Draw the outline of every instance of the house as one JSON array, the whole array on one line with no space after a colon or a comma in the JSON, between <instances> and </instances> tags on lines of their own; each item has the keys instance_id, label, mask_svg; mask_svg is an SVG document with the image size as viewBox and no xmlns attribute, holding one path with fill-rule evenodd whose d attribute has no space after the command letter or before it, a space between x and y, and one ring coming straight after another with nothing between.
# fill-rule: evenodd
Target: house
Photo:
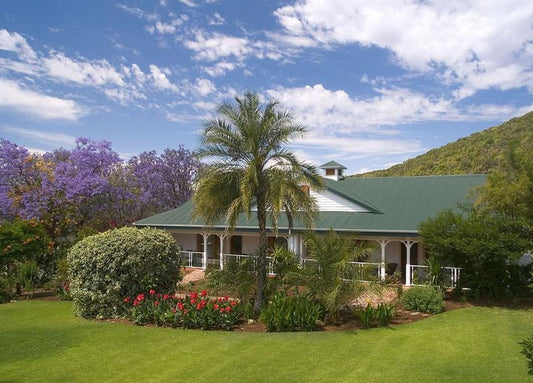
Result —
<instances>
[{"instance_id":1,"label":"house","mask_svg":"<svg viewBox=\"0 0 533 383\"><path fill-rule=\"evenodd\" d=\"M386 275L395 271L400 272L406 285L412 285L424 273L426 253L418 234L418 224L445 208L457 209L459 204L468 202L471 189L484 184L486 180L486 175L416 176L408 177L344 178L343 171L347 169L337 162L331 161L319 167L324 171L325 188L320 191L306 189L317 201L319 212L313 230L320 233L332 229L338 232L356 234L359 239L375 244L375 250L365 262L352 262L356 265L373 269L377 278L384 280ZM191 219L192 202L190 201L180 207L139 221L133 224L138 227L150 226L165 229L174 236L187 262L187 266L205 268L209 264L215 264L222 268L228 259L253 256L258 244L257 224L254 215L248 220L245 213L241 214L234 229L229 231L224 221L207 228L201 221ZM285 216L279 218L277 233L269 226L269 242L272 246L282 244L295 252L302 262L306 262L306 251L304 243L305 226L297 221L290 230ZM446 267L452 286L458 278L459 268Z\"/></svg>"}]
</instances>

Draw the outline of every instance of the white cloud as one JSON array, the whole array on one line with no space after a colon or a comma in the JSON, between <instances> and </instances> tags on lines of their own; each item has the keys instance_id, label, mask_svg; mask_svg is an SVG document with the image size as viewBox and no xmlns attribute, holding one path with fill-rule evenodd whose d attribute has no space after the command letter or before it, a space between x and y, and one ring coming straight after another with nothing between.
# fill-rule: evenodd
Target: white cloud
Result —
<instances>
[{"instance_id":1,"label":"white cloud","mask_svg":"<svg viewBox=\"0 0 533 383\"><path fill-rule=\"evenodd\" d=\"M195 34L195 40L189 40L185 42L185 46L196 53L195 59L202 60L212 61L224 58L233 57L238 60L242 60L249 54L252 52L249 41L245 38L230 36L219 33L214 33L209 35L202 31L197 31Z\"/></svg>"},{"instance_id":2,"label":"white cloud","mask_svg":"<svg viewBox=\"0 0 533 383\"><path fill-rule=\"evenodd\" d=\"M209 25L221 25L225 24L225 20L219 13L215 13L209 20Z\"/></svg>"},{"instance_id":3,"label":"white cloud","mask_svg":"<svg viewBox=\"0 0 533 383\"><path fill-rule=\"evenodd\" d=\"M168 90L174 92L178 92L178 88L175 84L171 83L167 76L172 72L167 68L160 68L152 63L149 67L150 69L150 74L154 85L157 89L162 90Z\"/></svg>"},{"instance_id":4,"label":"white cloud","mask_svg":"<svg viewBox=\"0 0 533 383\"><path fill-rule=\"evenodd\" d=\"M62 53L52 53L49 58L42 59L43 66L47 71L49 76L60 80L72 82L88 86L100 86L106 84L113 84L121 86L125 85L120 73L105 60L96 60L91 62L87 61L78 61L67 57Z\"/></svg>"},{"instance_id":5,"label":"white cloud","mask_svg":"<svg viewBox=\"0 0 533 383\"><path fill-rule=\"evenodd\" d=\"M311 128L322 131L334 131L342 133L350 133L368 131L375 133L387 134L396 133L388 129L383 129L382 126L393 126L417 121L430 120L442 120L455 111L449 101L438 99L429 99L421 94L413 92L407 89L377 89L378 95L374 97L365 99L357 99L353 98L343 90L332 91L325 88L320 84L312 86L289 88L278 88L267 92L271 97L277 100L285 107L293 110L297 118Z\"/></svg>"},{"instance_id":6,"label":"white cloud","mask_svg":"<svg viewBox=\"0 0 533 383\"><path fill-rule=\"evenodd\" d=\"M243 65L240 63L234 63L226 61L221 61L212 66L208 67L204 67L203 69L206 73L212 77L217 77L225 74L226 72L234 70Z\"/></svg>"},{"instance_id":7,"label":"white cloud","mask_svg":"<svg viewBox=\"0 0 533 383\"><path fill-rule=\"evenodd\" d=\"M37 58L37 55L27 42L25 38L19 34L15 32L11 33L4 29L0 29L0 50L10 51L14 52L22 59L26 61L31 61Z\"/></svg>"},{"instance_id":8,"label":"white cloud","mask_svg":"<svg viewBox=\"0 0 533 383\"><path fill-rule=\"evenodd\" d=\"M0 79L0 107L9 109L43 119L59 119L76 121L87 112L82 107L72 100L57 98L46 95L22 88L16 83L12 81L4 79Z\"/></svg>"},{"instance_id":9,"label":"white cloud","mask_svg":"<svg viewBox=\"0 0 533 383\"><path fill-rule=\"evenodd\" d=\"M6 126L0 127L0 129L4 131L10 132L14 134L38 141L40 143L51 144L55 146L60 145L69 147L75 145L76 137L62 133L51 132L47 132L31 129L22 128L18 127Z\"/></svg>"},{"instance_id":10,"label":"white cloud","mask_svg":"<svg viewBox=\"0 0 533 383\"><path fill-rule=\"evenodd\" d=\"M465 86L456 93L457 97L466 97L481 89L496 88L504 90L524 86L533 89L532 61L533 9L529 0L475 0L467 2L432 1L422 2L415 0L378 0L370 2L362 0L306 0L277 9L275 13L285 32L283 36L278 35L284 42L302 47L313 46L329 46L337 44L359 44L363 46L375 46L390 50L394 55L396 62L408 70L426 72L447 70L447 78Z\"/></svg>"},{"instance_id":11,"label":"white cloud","mask_svg":"<svg viewBox=\"0 0 533 383\"><path fill-rule=\"evenodd\" d=\"M190 0L177 0L180 2L186 5L187 6L192 7L196 7L199 5Z\"/></svg>"},{"instance_id":12,"label":"white cloud","mask_svg":"<svg viewBox=\"0 0 533 383\"><path fill-rule=\"evenodd\" d=\"M194 87L195 92L201 95L201 96L205 96L217 90L214 83L208 79L203 78L199 78L199 80L198 78Z\"/></svg>"}]
</instances>

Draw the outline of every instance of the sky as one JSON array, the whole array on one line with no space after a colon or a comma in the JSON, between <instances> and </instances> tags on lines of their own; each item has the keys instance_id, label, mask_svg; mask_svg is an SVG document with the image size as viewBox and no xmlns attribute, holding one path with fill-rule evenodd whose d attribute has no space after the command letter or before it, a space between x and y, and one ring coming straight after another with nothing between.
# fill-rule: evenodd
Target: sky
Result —
<instances>
[{"instance_id":1,"label":"sky","mask_svg":"<svg viewBox=\"0 0 533 383\"><path fill-rule=\"evenodd\" d=\"M533 5L531 0L474 1L428 0L303 0L299 1L195 0L154 0L150 1L70 0L4 0L0 2L0 137L39 152L73 147L76 136L110 141L124 159L148 150L161 151L181 145L192 151L197 147L204 122L215 115L217 106L250 90L259 93L263 100L277 100L282 108L292 111L296 121L308 127L306 135L290 144L297 156L317 166L334 159L347 167L348 174L386 168L458 139L533 110Z\"/></svg>"}]
</instances>

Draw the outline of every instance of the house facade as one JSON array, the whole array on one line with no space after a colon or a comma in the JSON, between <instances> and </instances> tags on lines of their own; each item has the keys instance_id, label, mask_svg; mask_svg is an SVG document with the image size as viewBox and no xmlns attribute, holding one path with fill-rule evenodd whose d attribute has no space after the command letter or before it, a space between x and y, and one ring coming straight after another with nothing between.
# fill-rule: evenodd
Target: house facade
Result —
<instances>
[{"instance_id":1,"label":"house facade","mask_svg":"<svg viewBox=\"0 0 533 383\"><path fill-rule=\"evenodd\" d=\"M386 276L395 273L402 278L406 285L416 284L425 273L426 252L418 234L418 224L443 209L458 209L459 205L468 202L471 190L486 183L486 175L429 176L360 178L356 177L345 178L342 173L347 168L333 161L320 166L324 173L325 188L318 191L305 187L310 195L316 199L319 211L312 230L322 234L331 229L340 233L354 234L361 241L366 241L373 246L373 253L363 262L354 260L354 267L366 267L378 279L385 280ZM249 219L242 213L232 231L223 221L208 227L202 221L192 218L193 204L189 201L180 207L139 221L133 224L138 227L150 226L165 229L175 237L188 267L206 268L209 263L222 268L227 260L254 256L259 242L257 223L253 214ZM305 224L295 221L290 229L286 217L279 218L277 230L269 226L269 244L272 248L278 245L286 246L298 256L301 262L308 262L304 240L306 231ZM451 265L445 268L452 286L459 276L459 270Z\"/></svg>"}]
</instances>

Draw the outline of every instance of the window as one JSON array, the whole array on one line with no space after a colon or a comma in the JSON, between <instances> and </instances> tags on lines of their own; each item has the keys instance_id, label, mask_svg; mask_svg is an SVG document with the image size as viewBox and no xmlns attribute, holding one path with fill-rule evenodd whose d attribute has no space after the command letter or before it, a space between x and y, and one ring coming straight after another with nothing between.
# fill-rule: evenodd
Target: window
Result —
<instances>
[{"instance_id":1,"label":"window","mask_svg":"<svg viewBox=\"0 0 533 383\"><path fill-rule=\"evenodd\" d=\"M329 176L334 176L335 174L335 169L326 169L326 175Z\"/></svg>"},{"instance_id":2,"label":"window","mask_svg":"<svg viewBox=\"0 0 533 383\"><path fill-rule=\"evenodd\" d=\"M233 254L242 254L242 236L236 235L237 236L232 236L230 240L230 253Z\"/></svg>"},{"instance_id":3,"label":"window","mask_svg":"<svg viewBox=\"0 0 533 383\"><path fill-rule=\"evenodd\" d=\"M341 177L342 177L343 173L342 169L339 169L338 172L338 176Z\"/></svg>"}]
</instances>

